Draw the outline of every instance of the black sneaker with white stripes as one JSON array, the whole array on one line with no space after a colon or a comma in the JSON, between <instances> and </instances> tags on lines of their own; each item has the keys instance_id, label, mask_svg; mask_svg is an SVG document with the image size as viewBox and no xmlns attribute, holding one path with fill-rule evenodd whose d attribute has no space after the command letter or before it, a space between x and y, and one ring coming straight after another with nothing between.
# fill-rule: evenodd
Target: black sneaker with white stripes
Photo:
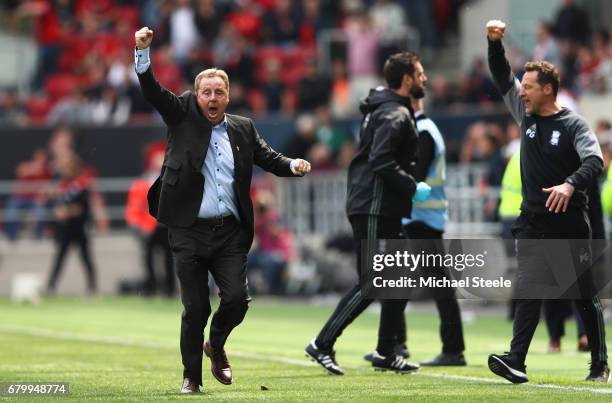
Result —
<instances>
[{"instance_id":1,"label":"black sneaker with white stripes","mask_svg":"<svg viewBox=\"0 0 612 403\"><path fill-rule=\"evenodd\" d=\"M528 382L525 365L518 359L514 356L510 354L499 355L491 354L488 358L488 367L493 373L506 379L515 384Z\"/></svg>"},{"instance_id":2,"label":"black sneaker with white stripes","mask_svg":"<svg viewBox=\"0 0 612 403\"><path fill-rule=\"evenodd\" d=\"M597 382L601 382L605 383L609 382L610 376L610 370L607 362L601 361L595 361L590 363L590 369L589 374L585 380L588 381Z\"/></svg>"},{"instance_id":3,"label":"black sneaker with white stripes","mask_svg":"<svg viewBox=\"0 0 612 403\"><path fill-rule=\"evenodd\" d=\"M396 354L389 355L388 357L381 356L378 352L374 352L372 358L372 365L376 371L393 371L399 373L410 373L415 371L419 369L419 365L407 362L403 356Z\"/></svg>"},{"instance_id":4,"label":"black sneaker with white stripes","mask_svg":"<svg viewBox=\"0 0 612 403\"><path fill-rule=\"evenodd\" d=\"M329 374L338 375L344 375L344 371L342 369L337 363L335 359L335 351L324 351L318 348L315 343L315 340L313 340L306 346L305 350L306 356L311 358L314 361L321 365Z\"/></svg>"},{"instance_id":5,"label":"black sneaker with white stripes","mask_svg":"<svg viewBox=\"0 0 612 403\"><path fill-rule=\"evenodd\" d=\"M400 355L406 359L410 357L410 354L405 344L401 343L403 344L398 344L394 346L394 353L398 355ZM375 352L371 352L364 355L363 359L369 362L372 362L374 355Z\"/></svg>"}]
</instances>

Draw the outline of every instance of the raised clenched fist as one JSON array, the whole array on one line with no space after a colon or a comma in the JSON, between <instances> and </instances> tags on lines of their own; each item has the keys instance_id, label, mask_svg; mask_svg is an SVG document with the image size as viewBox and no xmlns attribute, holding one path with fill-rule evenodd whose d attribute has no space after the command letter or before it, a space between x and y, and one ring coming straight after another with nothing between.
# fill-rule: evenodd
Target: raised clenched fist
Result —
<instances>
[{"instance_id":1,"label":"raised clenched fist","mask_svg":"<svg viewBox=\"0 0 612 403\"><path fill-rule=\"evenodd\" d=\"M303 176L307 174L311 171L311 165L308 161L301 159L295 159L291 161L291 163L290 167L293 173L298 176Z\"/></svg>"},{"instance_id":2,"label":"raised clenched fist","mask_svg":"<svg viewBox=\"0 0 612 403\"><path fill-rule=\"evenodd\" d=\"M144 27L139 30L135 32L135 41L137 49L144 49L148 48L151 44L153 36L153 31L146 27Z\"/></svg>"},{"instance_id":3,"label":"raised clenched fist","mask_svg":"<svg viewBox=\"0 0 612 403\"><path fill-rule=\"evenodd\" d=\"M506 25L503 21L499 20L491 20L486 23L487 35L488 39L492 41L498 41L502 39L505 33Z\"/></svg>"}]
</instances>

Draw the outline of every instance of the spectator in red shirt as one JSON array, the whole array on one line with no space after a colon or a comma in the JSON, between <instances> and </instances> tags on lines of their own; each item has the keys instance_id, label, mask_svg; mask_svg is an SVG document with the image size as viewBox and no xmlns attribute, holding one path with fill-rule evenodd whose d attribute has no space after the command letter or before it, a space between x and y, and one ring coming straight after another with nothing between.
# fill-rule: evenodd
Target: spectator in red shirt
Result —
<instances>
[{"instance_id":1,"label":"spectator in red shirt","mask_svg":"<svg viewBox=\"0 0 612 403\"><path fill-rule=\"evenodd\" d=\"M243 0L238 2L236 8L226 16L226 21L238 32L243 36L252 40L258 40L260 36L260 30L262 26L262 23L259 11L251 2Z\"/></svg>"},{"instance_id":2,"label":"spectator in red shirt","mask_svg":"<svg viewBox=\"0 0 612 403\"><path fill-rule=\"evenodd\" d=\"M42 238L44 227L44 209L41 208L41 201L40 194L33 189L41 189L41 182L47 182L51 177L51 172L48 166L48 155L44 149L38 149L34 151L31 159L20 163L16 169L16 180L17 182L14 193L7 202L6 209L6 224L5 229L7 237L10 241L15 241L18 236L21 224L22 216L25 213L33 216L35 228L35 237L38 239Z\"/></svg>"},{"instance_id":3,"label":"spectator in red shirt","mask_svg":"<svg viewBox=\"0 0 612 403\"><path fill-rule=\"evenodd\" d=\"M39 62L34 84L37 88L41 88L47 75L57 72L58 59L62 49L62 45L70 30L70 26L74 12L74 6L70 0L27 0L20 5L16 12L18 18L32 18L34 27L36 41L39 46Z\"/></svg>"},{"instance_id":4,"label":"spectator in red shirt","mask_svg":"<svg viewBox=\"0 0 612 403\"><path fill-rule=\"evenodd\" d=\"M53 203L53 213L55 228L55 236L57 243L57 247L52 269L47 286L48 295L53 295L56 289L57 281L61 272L66 255L70 246L74 244L78 245L82 262L84 267L87 279L87 289L89 294L93 294L97 291L95 268L90 254L89 239L86 226L90 219L90 188L92 183L91 176L83 168L82 162L74 153L63 157L57 161L57 166L61 176L59 184L51 193L51 199Z\"/></svg>"},{"instance_id":5,"label":"spectator in red shirt","mask_svg":"<svg viewBox=\"0 0 612 403\"><path fill-rule=\"evenodd\" d=\"M280 294L284 292L284 283L287 266L295 257L292 233L280 223L278 214L273 208L273 195L268 191L261 190L257 192L255 203L255 234L256 246L248 257L249 274L249 285L252 292L259 293Z\"/></svg>"},{"instance_id":6,"label":"spectator in red shirt","mask_svg":"<svg viewBox=\"0 0 612 403\"><path fill-rule=\"evenodd\" d=\"M146 274L144 289L146 295L153 295L157 291L158 283L155 272L154 257L156 250L162 250L164 257L165 278L164 291L169 298L175 294L175 286L172 256L168 239L168 229L149 214L147 196L148 191L161 170L164 159L165 146L162 142L161 147L157 144L150 145L146 157L147 169L141 178L136 180L131 186L128 195L125 216L126 223L136 231L142 246Z\"/></svg>"}]
</instances>

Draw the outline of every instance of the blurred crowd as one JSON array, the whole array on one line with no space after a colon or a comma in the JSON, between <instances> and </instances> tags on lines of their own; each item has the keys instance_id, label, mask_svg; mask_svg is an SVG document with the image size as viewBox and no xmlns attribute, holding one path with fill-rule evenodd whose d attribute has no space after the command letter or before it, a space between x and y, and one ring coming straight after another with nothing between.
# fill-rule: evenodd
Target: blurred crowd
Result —
<instances>
[{"instance_id":1,"label":"blurred crowd","mask_svg":"<svg viewBox=\"0 0 612 403\"><path fill-rule=\"evenodd\" d=\"M133 67L133 33L139 26L149 26L155 33L153 64L157 77L163 85L178 93L191 87L196 73L214 65L226 69L232 80L230 109L234 112L249 114L281 113L291 116L300 111L311 111L320 106L329 106L334 117L357 114L356 103L371 85L378 84L382 62L389 54L408 47L407 38L419 37L422 49L440 46L448 32L456 30L457 10L464 1L452 0L342 0L92 0L10 0L2 3L4 27L13 33L32 36L39 47L39 63L32 81L33 95L21 100L16 91L8 89L0 94L0 118L11 124L45 124L116 125L152 120L152 110L141 97ZM322 69L319 50L328 52L327 65ZM329 41L323 44L322 33L336 30Z\"/></svg>"},{"instance_id":2,"label":"blurred crowd","mask_svg":"<svg viewBox=\"0 0 612 403\"><path fill-rule=\"evenodd\" d=\"M506 51L513 70L520 80L522 76L524 63L530 60L546 60L552 62L561 70L561 86L559 97L566 105L575 105L584 93L604 94L612 91L612 45L610 41L611 26L596 27L590 20L588 13L572 0L564 0L552 19L539 21L535 28L536 45L531 54L521 52L517 47L513 47L511 34L506 43ZM469 71L453 83L442 75L433 75L430 80L431 105L435 108L448 108L457 110L468 105L475 105L486 108L501 100L492 80L485 60L476 58Z\"/></svg>"},{"instance_id":3,"label":"blurred crowd","mask_svg":"<svg viewBox=\"0 0 612 403\"><path fill-rule=\"evenodd\" d=\"M178 93L190 88L196 73L212 65L227 70L232 80L230 111L250 115L281 113L288 116L326 106L335 118L357 115L357 101L380 81L381 62L391 53L415 45L409 38L419 38L419 50L425 55L434 54L457 29L457 16L463 0L137 0L8 0L3 3L4 28L15 33L31 35L39 47L39 63L32 81L33 95L22 100L13 88L0 91L0 120L13 125L40 124L118 125L153 120L153 111L141 96L133 67L133 33L140 26L150 26L155 32L154 70L161 83ZM547 59L561 66L565 95L574 99L586 91L605 92L611 87L612 63L609 27L594 27L585 11L570 0L565 0L552 21L542 21L537 28L537 46L532 54L523 55L515 49L509 55L515 71L519 71L526 59ZM431 76L431 101L434 108L460 108L466 105L491 106L500 99L490 79L484 60L476 59L469 71L453 81L441 74ZM332 30L334 35L321 35Z\"/></svg>"}]
</instances>

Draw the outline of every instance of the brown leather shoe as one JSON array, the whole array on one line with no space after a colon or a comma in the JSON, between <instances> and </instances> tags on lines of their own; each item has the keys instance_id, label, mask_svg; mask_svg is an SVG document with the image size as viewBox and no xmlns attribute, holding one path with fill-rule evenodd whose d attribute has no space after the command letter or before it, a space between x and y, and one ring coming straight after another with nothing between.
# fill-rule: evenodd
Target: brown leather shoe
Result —
<instances>
[{"instance_id":1,"label":"brown leather shoe","mask_svg":"<svg viewBox=\"0 0 612 403\"><path fill-rule=\"evenodd\" d=\"M550 339L549 342L548 349L548 353L559 353L561 350L561 346L560 339Z\"/></svg>"},{"instance_id":2,"label":"brown leather shoe","mask_svg":"<svg viewBox=\"0 0 612 403\"><path fill-rule=\"evenodd\" d=\"M184 394L191 394L200 393L199 383L194 382L188 378L185 378L180 392Z\"/></svg>"},{"instance_id":3,"label":"brown leather shoe","mask_svg":"<svg viewBox=\"0 0 612 403\"><path fill-rule=\"evenodd\" d=\"M590 349L587 336L586 335L582 335L578 340L577 349L579 352L588 352L591 350Z\"/></svg>"},{"instance_id":4,"label":"brown leather shoe","mask_svg":"<svg viewBox=\"0 0 612 403\"><path fill-rule=\"evenodd\" d=\"M226 354L224 350L215 351L214 351L208 340L204 344L204 351L206 355L211 361L211 372L216 379L221 383L225 385L231 385L233 380L231 367L227 358Z\"/></svg>"}]
</instances>

